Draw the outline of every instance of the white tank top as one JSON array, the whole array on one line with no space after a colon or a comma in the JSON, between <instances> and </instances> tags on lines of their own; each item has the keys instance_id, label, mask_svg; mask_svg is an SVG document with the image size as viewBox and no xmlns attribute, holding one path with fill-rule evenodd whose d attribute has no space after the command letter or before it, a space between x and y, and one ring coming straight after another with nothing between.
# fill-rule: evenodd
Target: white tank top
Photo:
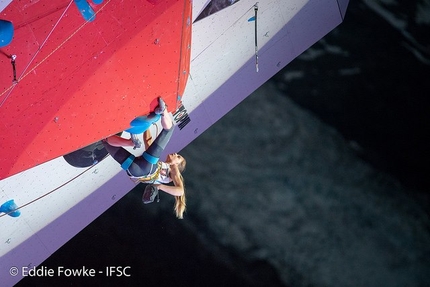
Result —
<instances>
[{"instance_id":1,"label":"white tank top","mask_svg":"<svg viewBox=\"0 0 430 287\"><path fill-rule=\"evenodd\" d=\"M159 184L167 184L171 182L172 180L169 175L170 175L170 165L166 163L162 162L158 162L161 163L160 172L158 175L158 177L152 180L144 181L140 181L143 182ZM127 169L127 173L131 179L139 179L148 177L150 175L140 176L139 177L135 176L131 175L131 174Z\"/></svg>"}]
</instances>

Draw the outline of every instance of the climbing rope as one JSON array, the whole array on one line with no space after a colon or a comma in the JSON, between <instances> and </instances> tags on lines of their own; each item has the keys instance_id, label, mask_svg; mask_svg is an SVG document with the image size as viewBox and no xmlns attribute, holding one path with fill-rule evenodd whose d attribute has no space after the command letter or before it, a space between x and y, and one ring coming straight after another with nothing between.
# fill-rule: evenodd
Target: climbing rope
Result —
<instances>
[{"instance_id":1,"label":"climbing rope","mask_svg":"<svg viewBox=\"0 0 430 287\"><path fill-rule=\"evenodd\" d=\"M15 86L23 79L31 73L36 69L58 50L84 27L87 25L88 21L86 21L79 27L68 37L59 45L53 50L43 59L27 72L26 71L39 53L51 35L57 27L60 21L64 16L73 2L73 0L71 0L51 30L34 55L30 61L24 69L17 81L16 81L10 86L1 93L0 96L1 98L4 94L9 93L5 97L0 104L0 108L9 97ZM108 0L100 9L96 11L94 16L100 12L111 0Z\"/></svg>"},{"instance_id":2,"label":"climbing rope","mask_svg":"<svg viewBox=\"0 0 430 287\"><path fill-rule=\"evenodd\" d=\"M20 206L15 209L8 212L0 215L0 218L14 212L19 210L49 195L63 187L71 182L81 176L87 172L99 163L98 161L97 163L89 167L77 175L67 181L59 186L48 192Z\"/></svg>"}]
</instances>

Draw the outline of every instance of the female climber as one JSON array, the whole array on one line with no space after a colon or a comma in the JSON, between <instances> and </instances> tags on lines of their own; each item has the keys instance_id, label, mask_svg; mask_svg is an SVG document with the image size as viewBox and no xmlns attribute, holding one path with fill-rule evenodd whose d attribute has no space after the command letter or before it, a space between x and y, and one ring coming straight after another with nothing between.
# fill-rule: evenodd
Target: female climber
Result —
<instances>
[{"instance_id":1,"label":"female climber","mask_svg":"<svg viewBox=\"0 0 430 287\"><path fill-rule=\"evenodd\" d=\"M131 147L136 147L136 137L130 139L126 139L116 135L111 136L103 141L103 144L111 156L117 161L130 177L145 183L151 183L151 185L175 197L175 203L174 210L178 218L182 219L186 206L184 182L181 172L185 170L186 161L183 157L175 153L169 154L164 162L159 160L160 156L170 139L174 129L171 113L168 112L162 99L158 98L159 104L155 111L146 117L142 117L138 120L151 123L156 119L161 118L161 123L163 130L152 143L147 131L144 135L147 140L144 146L148 146L142 156L135 156L122 147L126 146ZM168 184L173 182L173 186Z\"/></svg>"}]
</instances>

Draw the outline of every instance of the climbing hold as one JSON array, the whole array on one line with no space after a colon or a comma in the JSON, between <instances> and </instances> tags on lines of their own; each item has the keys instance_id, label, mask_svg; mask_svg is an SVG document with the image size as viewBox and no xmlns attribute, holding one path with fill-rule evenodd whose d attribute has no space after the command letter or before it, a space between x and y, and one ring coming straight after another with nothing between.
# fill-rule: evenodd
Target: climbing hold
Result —
<instances>
[{"instance_id":1,"label":"climbing hold","mask_svg":"<svg viewBox=\"0 0 430 287\"><path fill-rule=\"evenodd\" d=\"M157 114L153 113L149 114L151 115L145 116L140 116L131 121L130 125L131 127L125 131L133 134L140 134L144 132L149 129L151 125L159 120L161 116Z\"/></svg>"},{"instance_id":2,"label":"climbing hold","mask_svg":"<svg viewBox=\"0 0 430 287\"><path fill-rule=\"evenodd\" d=\"M86 0L74 0L75 3L78 9L82 16L85 20L90 22L94 20L95 18L95 13L94 11Z\"/></svg>"},{"instance_id":3,"label":"climbing hold","mask_svg":"<svg viewBox=\"0 0 430 287\"><path fill-rule=\"evenodd\" d=\"M21 213L20 212L18 209L18 207L15 203L13 199L6 202L2 205L0 207L0 212L1 212L5 213L12 217L16 217L20 216Z\"/></svg>"},{"instance_id":4,"label":"climbing hold","mask_svg":"<svg viewBox=\"0 0 430 287\"><path fill-rule=\"evenodd\" d=\"M0 19L0 48L3 47L7 46L12 40L14 32L13 24L9 21L3 20Z\"/></svg>"}]
</instances>

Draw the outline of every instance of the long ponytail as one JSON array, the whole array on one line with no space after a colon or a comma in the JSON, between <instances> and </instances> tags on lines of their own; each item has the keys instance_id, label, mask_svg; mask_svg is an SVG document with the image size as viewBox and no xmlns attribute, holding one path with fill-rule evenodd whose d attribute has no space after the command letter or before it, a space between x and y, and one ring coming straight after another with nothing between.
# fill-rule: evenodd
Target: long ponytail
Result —
<instances>
[{"instance_id":1,"label":"long ponytail","mask_svg":"<svg viewBox=\"0 0 430 287\"><path fill-rule=\"evenodd\" d=\"M175 201L174 210L176 215L178 219L183 219L183 215L186 209L186 205L185 186L184 179L182 175L182 173L185 169L186 164L186 160L184 158L183 160L178 166L178 168L180 172L180 179L182 182L183 187L184 191L182 195L180 196L175 196Z\"/></svg>"},{"instance_id":2,"label":"long ponytail","mask_svg":"<svg viewBox=\"0 0 430 287\"><path fill-rule=\"evenodd\" d=\"M183 195L179 196L175 196L175 201L174 210L176 215L178 219L183 219L183 213L185 212L186 208L186 201L185 192Z\"/></svg>"}]
</instances>

